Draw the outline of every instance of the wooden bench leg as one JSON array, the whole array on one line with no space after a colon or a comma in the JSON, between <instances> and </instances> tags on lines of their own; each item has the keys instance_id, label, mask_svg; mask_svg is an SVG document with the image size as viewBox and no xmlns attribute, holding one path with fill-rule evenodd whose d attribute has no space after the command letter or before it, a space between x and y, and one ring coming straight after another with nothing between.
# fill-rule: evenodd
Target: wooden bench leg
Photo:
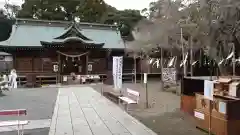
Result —
<instances>
[{"instance_id":1,"label":"wooden bench leg","mask_svg":"<svg viewBox=\"0 0 240 135\"><path fill-rule=\"evenodd\" d=\"M23 125L20 125L19 128L19 133L20 131L19 135L23 135L24 134L23 131Z\"/></svg>"},{"instance_id":2,"label":"wooden bench leg","mask_svg":"<svg viewBox=\"0 0 240 135\"><path fill-rule=\"evenodd\" d=\"M19 123L17 127L18 135L24 135L24 125L19 125Z\"/></svg>"},{"instance_id":3,"label":"wooden bench leg","mask_svg":"<svg viewBox=\"0 0 240 135\"><path fill-rule=\"evenodd\" d=\"M17 127L18 135L20 135L20 125L18 123Z\"/></svg>"},{"instance_id":4,"label":"wooden bench leg","mask_svg":"<svg viewBox=\"0 0 240 135\"><path fill-rule=\"evenodd\" d=\"M128 112L128 102L127 104L126 102L125 107L126 112Z\"/></svg>"},{"instance_id":5,"label":"wooden bench leg","mask_svg":"<svg viewBox=\"0 0 240 135\"><path fill-rule=\"evenodd\" d=\"M21 126L21 132L22 130L21 135L24 135L24 125Z\"/></svg>"},{"instance_id":6,"label":"wooden bench leg","mask_svg":"<svg viewBox=\"0 0 240 135\"><path fill-rule=\"evenodd\" d=\"M120 99L118 99L118 105L120 105Z\"/></svg>"}]
</instances>

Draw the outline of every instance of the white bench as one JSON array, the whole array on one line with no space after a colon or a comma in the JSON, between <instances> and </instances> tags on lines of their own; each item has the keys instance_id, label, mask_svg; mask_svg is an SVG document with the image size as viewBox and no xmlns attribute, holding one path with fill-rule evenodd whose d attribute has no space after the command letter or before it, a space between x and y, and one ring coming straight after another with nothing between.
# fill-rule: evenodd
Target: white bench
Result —
<instances>
[{"instance_id":1,"label":"white bench","mask_svg":"<svg viewBox=\"0 0 240 135\"><path fill-rule=\"evenodd\" d=\"M0 121L0 127L6 127L13 126L17 126L18 135L24 135L24 126L28 124L30 122L26 120L13 120L11 121ZM14 115L16 116L27 115L27 113L26 109L19 109L15 110L0 110L0 115L8 116L12 116Z\"/></svg>"},{"instance_id":2,"label":"white bench","mask_svg":"<svg viewBox=\"0 0 240 135\"><path fill-rule=\"evenodd\" d=\"M128 88L126 90L128 96L126 97L127 96L123 96L119 97L119 105L121 100L126 103L126 111L128 111L128 105L131 104L138 104L140 96L140 93L136 91L132 90Z\"/></svg>"}]
</instances>

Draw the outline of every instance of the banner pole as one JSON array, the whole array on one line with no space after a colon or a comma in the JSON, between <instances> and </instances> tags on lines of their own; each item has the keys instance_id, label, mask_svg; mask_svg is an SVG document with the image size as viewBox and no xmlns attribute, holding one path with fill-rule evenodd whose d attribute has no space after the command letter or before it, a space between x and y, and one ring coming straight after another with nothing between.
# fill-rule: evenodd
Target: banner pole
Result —
<instances>
[{"instance_id":1,"label":"banner pole","mask_svg":"<svg viewBox=\"0 0 240 135\"><path fill-rule=\"evenodd\" d=\"M209 100L209 135L211 135L211 112L212 104L211 100Z\"/></svg>"},{"instance_id":2,"label":"banner pole","mask_svg":"<svg viewBox=\"0 0 240 135\"><path fill-rule=\"evenodd\" d=\"M148 96L148 92L147 81L147 75L149 74L145 73L144 74L144 81L146 94L146 108L149 108Z\"/></svg>"}]
</instances>

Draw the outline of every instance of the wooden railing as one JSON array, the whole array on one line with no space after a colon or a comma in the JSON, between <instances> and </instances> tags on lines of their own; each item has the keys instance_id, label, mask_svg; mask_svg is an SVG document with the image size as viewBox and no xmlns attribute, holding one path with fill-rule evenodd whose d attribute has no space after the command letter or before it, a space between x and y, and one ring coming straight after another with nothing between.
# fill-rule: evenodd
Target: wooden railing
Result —
<instances>
[{"instance_id":1,"label":"wooden railing","mask_svg":"<svg viewBox=\"0 0 240 135\"><path fill-rule=\"evenodd\" d=\"M51 84L56 84L57 82L57 75L51 75L47 76L36 76L36 83L40 85ZM20 85L25 85L27 82L27 77L25 76L18 76L17 81L19 86Z\"/></svg>"},{"instance_id":2,"label":"wooden railing","mask_svg":"<svg viewBox=\"0 0 240 135\"><path fill-rule=\"evenodd\" d=\"M57 79L58 75L56 73L46 72L18 72L18 77L17 79L18 85L25 85L27 82L27 75L31 74L35 74L36 76L36 83L40 85L56 84L58 81ZM134 81L134 73L129 71L130 72L126 72L126 70L123 74L122 79L123 77L123 81ZM105 80L107 76L106 74L90 74L93 75L99 75L101 79L101 80ZM149 73L150 76L149 77L154 75L158 77L162 73ZM138 76L144 74L142 73L137 73ZM62 78L63 75L60 76Z\"/></svg>"}]
</instances>

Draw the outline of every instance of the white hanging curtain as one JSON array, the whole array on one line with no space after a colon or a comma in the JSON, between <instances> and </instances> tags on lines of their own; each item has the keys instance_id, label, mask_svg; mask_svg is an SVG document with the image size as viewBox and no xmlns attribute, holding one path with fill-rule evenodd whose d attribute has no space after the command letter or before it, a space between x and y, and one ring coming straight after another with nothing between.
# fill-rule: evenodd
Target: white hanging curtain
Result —
<instances>
[{"instance_id":1,"label":"white hanging curtain","mask_svg":"<svg viewBox=\"0 0 240 135\"><path fill-rule=\"evenodd\" d=\"M231 52L227 57L226 59L228 60L232 58L234 54L234 52Z\"/></svg>"},{"instance_id":2,"label":"white hanging curtain","mask_svg":"<svg viewBox=\"0 0 240 135\"><path fill-rule=\"evenodd\" d=\"M226 59L227 60L231 59L233 57L234 53L233 45L230 49L229 54Z\"/></svg>"},{"instance_id":3,"label":"white hanging curtain","mask_svg":"<svg viewBox=\"0 0 240 135\"><path fill-rule=\"evenodd\" d=\"M188 57L188 52L187 52L184 59L181 63L180 66L181 67L186 64Z\"/></svg>"},{"instance_id":4,"label":"white hanging curtain","mask_svg":"<svg viewBox=\"0 0 240 135\"><path fill-rule=\"evenodd\" d=\"M193 66L197 64L198 62L198 60L197 60L193 62L192 65Z\"/></svg>"},{"instance_id":5,"label":"white hanging curtain","mask_svg":"<svg viewBox=\"0 0 240 135\"><path fill-rule=\"evenodd\" d=\"M222 65L225 59L221 59L218 63L218 65Z\"/></svg>"},{"instance_id":6,"label":"white hanging curtain","mask_svg":"<svg viewBox=\"0 0 240 135\"><path fill-rule=\"evenodd\" d=\"M175 56L171 59L170 60L168 63L168 67L170 67L175 66L177 58L177 56Z\"/></svg>"},{"instance_id":7,"label":"white hanging curtain","mask_svg":"<svg viewBox=\"0 0 240 135\"><path fill-rule=\"evenodd\" d=\"M154 62L154 58L150 58L148 62L150 63L148 64L152 64Z\"/></svg>"},{"instance_id":8,"label":"white hanging curtain","mask_svg":"<svg viewBox=\"0 0 240 135\"><path fill-rule=\"evenodd\" d=\"M236 64L238 64L239 66L240 62L240 56L237 60L236 58Z\"/></svg>"},{"instance_id":9,"label":"white hanging curtain","mask_svg":"<svg viewBox=\"0 0 240 135\"><path fill-rule=\"evenodd\" d=\"M153 66L156 65L158 69L160 66L160 59L156 59L153 64Z\"/></svg>"}]
</instances>

